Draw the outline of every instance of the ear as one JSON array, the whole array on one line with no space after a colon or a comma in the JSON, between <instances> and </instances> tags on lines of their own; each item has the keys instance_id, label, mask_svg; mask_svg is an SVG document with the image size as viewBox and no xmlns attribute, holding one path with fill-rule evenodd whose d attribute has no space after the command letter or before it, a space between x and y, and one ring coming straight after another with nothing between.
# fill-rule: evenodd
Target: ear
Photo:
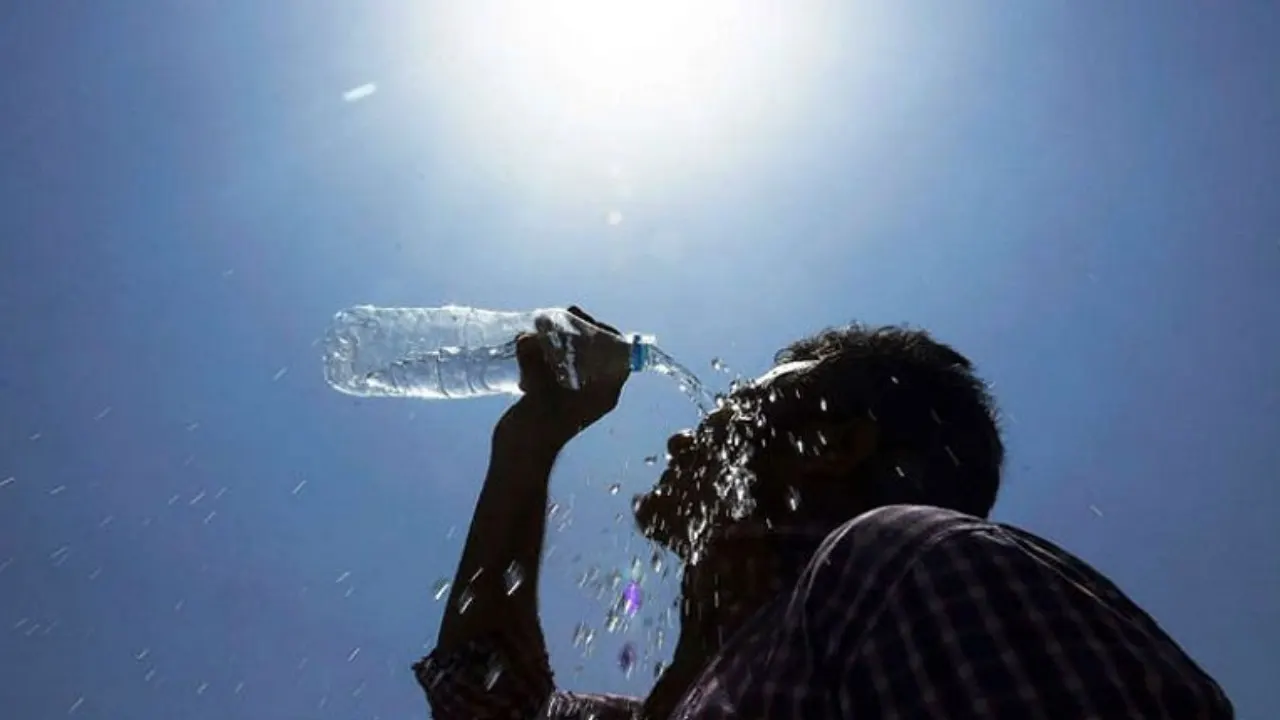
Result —
<instances>
[{"instance_id":1,"label":"ear","mask_svg":"<svg viewBox=\"0 0 1280 720\"><path fill-rule=\"evenodd\" d=\"M838 422L817 422L806 428L805 435L809 442L817 442L815 453L806 456L802 462L805 474L839 477L848 477L879 451L880 435L878 424L869 418L860 418Z\"/></svg>"}]
</instances>

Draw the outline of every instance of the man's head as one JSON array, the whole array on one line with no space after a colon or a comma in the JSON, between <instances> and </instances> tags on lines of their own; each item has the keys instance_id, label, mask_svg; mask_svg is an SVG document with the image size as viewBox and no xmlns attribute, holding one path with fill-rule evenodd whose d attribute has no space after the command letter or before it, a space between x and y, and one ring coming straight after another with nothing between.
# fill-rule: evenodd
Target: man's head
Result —
<instances>
[{"instance_id":1,"label":"man's head","mask_svg":"<svg viewBox=\"0 0 1280 720\"><path fill-rule=\"evenodd\" d=\"M668 443L669 464L653 491L635 499L636 519L643 533L685 556L711 531L744 519L780 524L839 523L875 507L899 503L930 504L986 517L996 498L1004 452L991 399L966 358L920 329L853 326L825 331L793 343L775 355L775 368L755 381L736 387L718 410L706 417L697 429L672 436Z\"/></svg>"}]
</instances>

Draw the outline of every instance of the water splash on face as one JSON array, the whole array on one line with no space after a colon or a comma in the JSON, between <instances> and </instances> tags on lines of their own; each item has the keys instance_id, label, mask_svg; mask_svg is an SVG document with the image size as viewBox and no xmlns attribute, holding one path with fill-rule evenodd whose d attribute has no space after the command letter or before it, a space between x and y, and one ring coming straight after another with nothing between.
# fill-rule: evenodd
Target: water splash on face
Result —
<instances>
[{"instance_id":1,"label":"water splash on face","mask_svg":"<svg viewBox=\"0 0 1280 720\"><path fill-rule=\"evenodd\" d=\"M714 496L711 507L707 508L712 518L727 518L737 521L746 517L755 509L751 489L756 479L750 468L755 449L755 434L764 418L760 403L731 397L724 405L723 411L727 414L726 428L718 452L719 467L713 480ZM701 535L709 528L703 527Z\"/></svg>"}]
</instances>

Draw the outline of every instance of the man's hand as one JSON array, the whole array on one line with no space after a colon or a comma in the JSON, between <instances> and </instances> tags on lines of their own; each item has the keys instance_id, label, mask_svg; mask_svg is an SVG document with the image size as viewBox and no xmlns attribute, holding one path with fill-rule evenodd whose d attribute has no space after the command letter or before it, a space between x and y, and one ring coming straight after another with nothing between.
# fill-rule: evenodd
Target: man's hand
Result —
<instances>
[{"instance_id":1,"label":"man's hand","mask_svg":"<svg viewBox=\"0 0 1280 720\"><path fill-rule=\"evenodd\" d=\"M500 421L498 430L515 429L521 434L533 433L551 442L562 445L616 407L622 388L630 374L630 344L615 328L599 322L575 306L568 309L573 332L566 333L546 320L539 320L538 332L522 335L517 341L517 355L521 372L521 388L525 394ZM566 361L570 363L577 388L567 387L563 381Z\"/></svg>"}]
</instances>

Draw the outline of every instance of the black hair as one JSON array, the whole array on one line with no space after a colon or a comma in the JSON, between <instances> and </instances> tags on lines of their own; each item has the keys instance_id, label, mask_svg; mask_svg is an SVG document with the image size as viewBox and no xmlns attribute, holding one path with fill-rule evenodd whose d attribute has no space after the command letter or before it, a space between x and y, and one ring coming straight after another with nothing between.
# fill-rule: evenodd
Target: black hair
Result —
<instances>
[{"instance_id":1,"label":"black hair","mask_svg":"<svg viewBox=\"0 0 1280 720\"><path fill-rule=\"evenodd\" d=\"M974 372L973 364L955 349L934 339L928 332L903 326L871 327L855 324L825 330L792 343L775 354L775 365L799 361L817 361L810 369L796 375L797 396L820 398L817 410L836 418L867 417L879 427L879 445L871 461L872 487L866 489L873 507L898 503L929 504L986 518L998 494L1004 455L997 411L986 384Z\"/></svg>"}]
</instances>

